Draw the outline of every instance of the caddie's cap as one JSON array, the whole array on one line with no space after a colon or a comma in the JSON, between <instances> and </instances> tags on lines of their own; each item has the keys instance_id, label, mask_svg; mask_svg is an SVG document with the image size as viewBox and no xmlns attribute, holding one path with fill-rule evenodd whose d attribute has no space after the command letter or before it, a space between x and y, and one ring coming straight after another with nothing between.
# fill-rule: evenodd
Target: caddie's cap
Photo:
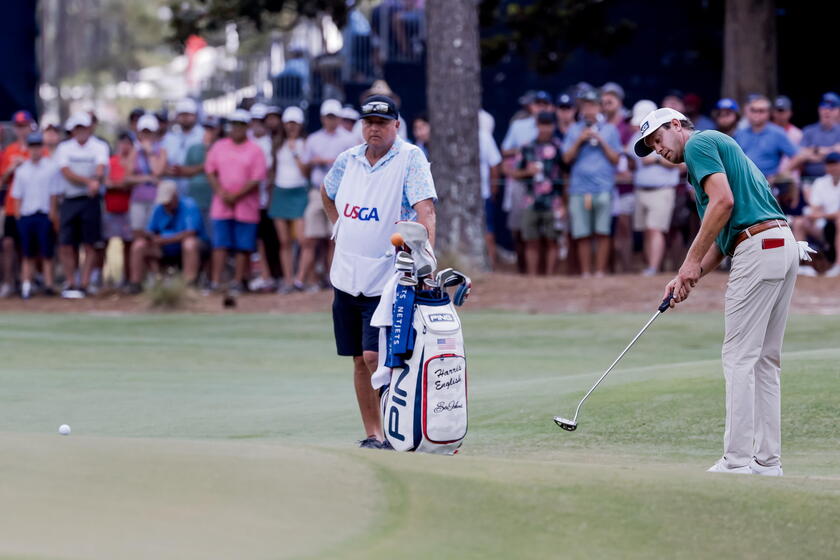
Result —
<instances>
[{"instance_id":1,"label":"caddie's cap","mask_svg":"<svg viewBox=\"0 0 840 560\"><path fill-rule=\"evenodd\" d=\"M399 117L395 102L391 98L384 95L374 95L366 99L362 105L360 115L362 119L369 117L380 117L396 121Z\"/></svg>"},{"instance_id":2,"label":"caddie's cap","mask_svg":"<svg viewBox=\"0 0 840 560\"><path fill-rule=\"evenodd\" d=\"M645 157L654 151L646 145L644 140L664 124L670 122L675 119L678 120L688 120L685 115L673 109L667 108L661 108L650 112L644 119L640 127L641 136L634 145L634 152L640 157Z\"/></svg>"}]
</instances>

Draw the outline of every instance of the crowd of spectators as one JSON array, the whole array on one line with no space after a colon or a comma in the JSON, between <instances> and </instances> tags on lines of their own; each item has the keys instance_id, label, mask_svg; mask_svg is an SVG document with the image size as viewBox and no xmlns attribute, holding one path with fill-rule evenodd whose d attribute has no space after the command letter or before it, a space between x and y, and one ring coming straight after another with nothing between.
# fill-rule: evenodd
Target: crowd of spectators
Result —
<instances>
[{"instance_id":1,"label":"crowd of spectators","mask_svg":"<svg viewBox=\"0 0 840 560\"><path fill-rule=\"evenodd\" d=\"M27 111L19 111L11 118L14 138L0 156L0 183L3 205L1 297L61 294L64 298L84 298L111 282L111 288L135 294L165 268L179 267L186 282L208 293L222 290L272 292L316 291L327 287L332 233L317 190L339 153L361 142L357 110L332 98L321 103L319 129L307 136L304 110L297 106L279 107L255 103L222 118L201 115L197 102L186 98L176 104L171 122L165 112L132 111L113 148L96 134L97 120L92 112L75 113L62 126L47 121L39 127ZM686 186L685 165L674 165L655 154L639 159L631 149L645 115L658 106L653 100L639 100L628 109L622 86L610 82L597 89L582 83L554 97L543 91L525 93L499 147L494 139L495 118L483 111L479 114L480 190L485 203L487 249L493 266L499 265L497 242L506 227L513 237L520 271L531 275L565 273L597 278L612 272L653 274L678 263L700 222L694 214L693 191ZM819 99L819 121L800 130L793 124L790 98L754 95L743 101L720 99L709 117L701 113L699 97L671 90L659 103L685 113L699 130L713 128L733 136L769 182L800 239L810 239L830 256L825 276L840 276L838 253L840 210L840 97L828 92ZM427 154L432 135L428 118L420 113L411 122L411 139ZM106 251L107 244L118 241L123 251ZM817 275L815 268L802 266L802 274Z\"/></svg>"},{"instance_id":2,"label":"crowd of spectators","mask_svg":"<svg viewBox=\"0 0 840 560\"><path fill-rule=\"evenodd\" d=\"M526 92L520 99L521 107L509 124L501 145L502 163L483 161L482 177L499 177L488 189L488 233L497 222L491 214L503 212L516 246L521 272L556 274L559 261L567 259L565 271L585 277L600 277L612 272L638 272L648 276L662 271L668 254L671 268L677 266L700 223L694 212L693 189L687 188L685 164L675 165L655 154L639 159L632 150L644 117L659 106L673 108L689 116L696 130L716 130L732 136L765 177L801 240L806 238L823 250L830 260L825 276L840 276L837 223L840 218L840 97L829 91L818 102L819 121L801 130L792 124L793 109L790 98L781 95L772 100L761 94L750 95L742 104L728 97L717 101L709 117L701 113L702 101L696 94L668 91L661 101L637 100L629 110L623 87L609 82L597 89L583 82L554 97L543 91ZM817 275L814 267L802 266L801 275Z\"/></svg>"},{"instance_id":3,"label":"crowd of spectators","mask_svg":"<svg viewBox=\"0 0 840 560\"><path fill-rule=\"evenodd\" d=\"M132 111L113 148L96 134L97 121L93 112L74 113L61 127L56 123L37 124L30 113L18 110L11 119L14 137L0 158L3 212L1 297L58 294L74 300L98 292L110 281L110 288L133 294L141 292L150 276L160 274L163 268L178 267L189 285L206 292L246 290L264 292L318 291L327 287L331 229L320 201L319 185L338 154L361 142L356 126L357 111L333 99L323 102L320 113L321 128L307 137L303 110L293 105L284 109L259 103L236 110L224 119L208 116L201 118L198 104L190 98L176 103L172 122L165 112ZM122 246L122 253L105 250L112 241ZM54 267L57 246L59 268ZM104 270L117 270L106 278Z\"/></svg>"}]
</instances>

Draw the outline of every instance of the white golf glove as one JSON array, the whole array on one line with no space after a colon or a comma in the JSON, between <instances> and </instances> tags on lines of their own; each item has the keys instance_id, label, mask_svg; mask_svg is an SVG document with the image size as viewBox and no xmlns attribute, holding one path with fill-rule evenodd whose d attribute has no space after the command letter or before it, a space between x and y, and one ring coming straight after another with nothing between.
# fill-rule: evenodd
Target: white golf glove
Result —
<instances>
[{"instance_id":1,"label":"white golf glove","mask_svg":"<svg viewBox=\"0 0 840 560\"><path fill-rule=\"evenodd\" d=\"M809 262L813 261L810 254L814 254L818 252L809 246L807 241L798 241L799 255L800 261Z\"/></svg>"}]
</instances>

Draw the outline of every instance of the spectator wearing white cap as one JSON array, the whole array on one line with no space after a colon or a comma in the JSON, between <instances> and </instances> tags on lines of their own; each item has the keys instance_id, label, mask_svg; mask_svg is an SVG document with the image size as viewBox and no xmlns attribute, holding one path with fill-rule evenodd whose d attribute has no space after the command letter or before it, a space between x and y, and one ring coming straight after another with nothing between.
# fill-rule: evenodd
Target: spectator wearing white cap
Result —
<instances>
[{"instance_id":1,"label":"spectator wearing white cap","mask_svg":"<svg viewBox=\"0 0 840 560\"><path fill-rule=\"evenodd\" d=\"M245 278L249 255L256 250L256 237L259 220L259 184L266 176L266 163L261 149L247 137L248 125L251 119L249 112L241 109L233 112L228 119L231 125L229 136L215 142L209 150L205 164L205 171L214 193L210 214L213 224L213 257L211 271L211 288L217 289L220 284L226 255L230 252L235 254L236 262L233 289L239 291Z\"/></svg>"},{"instance_id":2,"label":"spectator wearing white cap","mask_svg":"<svg viewBox=\"0 0 840 560\"><path fill-rule=\"evenodd\" d=\"M177 192L177 186L172 180L164 180L160 184L156 194L155 205L145 236L137 240L132 247L131 256L132 262L130 292L139 293L148 266L154 273L158 273L160 262L165 261L182 264L184 280L190 285L195 285L198 275L202 249L207 246L207 240L200 211L194 201L188 197L180 197Z\"/></svg>"},{"instance_id":3,"label":"spectator wearing white cap","mask_svg":"<svg viewBox=\"0 0 840 560\"><path fill-rule=\"evenodd\" d=\"M646 265L642 275L653 276L659 271L665 252L665 235L670 229L676 198L676 188L680 180L680 173L684 168L684 164L674 164L655 153L644 157L637 156L633 147L642 134L639 129L646 116L657 108L654 102L649 100L641 100L634 105L631 123L636 130L627 145L626 151L633 160L634 164L633 178L636 201L633 219L634 231L644 231L644 250Z\"/></svg>"},{"instance_id":4,"label":"spectator wearing white cap","mask_svg":"<svg viewBox=\"0 0 840 560\"><path fill-rule=\"evenodd\" d=\"M345 105L341 110L339 116L341 120L341 126L345 128L347 131L352 132L359 118L359 112L355 108L350 105Z\"/></svg>"},{"instance_id":5,"label":"spectator wearing white cap","mask_svg":"<svg viewBox=\"0 0 840 560\"><path fill-rule=\"evenodd\" d=\"M260 220L257 233L258 249L261 264L258 277L254 278L249 287L252 291L263 292L273 291L275 285L274 277L280 277L280 263L277 255L279 249L277 235L272 221L267 212L270 190L270 183L268 177L261 182L259 189L260 205ZM251 117L249 128L249 139L257 144L263 152L267 164L272 161L273 142L265 123L267 112L267 106L259 102L252 105L249 112Z\"/></svg>"},{"instance_id":6,"label":"spectator wearing white cap","mask_svg":"<svg viewBox=\"0 0 840 560\"><path fill-rule=\"evenodd\" d=\"M96 260L96 247L102 240L101 230L102 222L100 193L109 159L109 153L102 143L91 141L91 116L87 113L76 113L68 119L65 128L71 132L71 138L59 144L54 157L61 173L59 181L64 197L59 210L60 218L59 241L61 258L67 285L62 297L73 298L84 297L90 282L92 270ZM83 248L85 257L80 282L76 283L76 275L79 245Z\"/></svg>"},{"instance_id":7,"label":"spectator wearing white cap","mask_svg":"<svg viewBox=\"0 0 840 560\"><path fill-rule=\"evenodd\" d=\"M303 270L299 267L295 276L293 256L293 242L303 240L303 219L309 196L309 169L304 157L305 138L304 127L304 113L299 107L291 106L283 112L283 130L274 145L271 176L274 182L268 214L273 220L279 242L279 256L283 277L277 292L286 293L303 288Z\"/></svg>"},{"instance_id":8,"label":"spectator wearing white cap","mask_svg":"<svg viewBox=\"0 0 840 560\"><path fill-rule=\"evenodd\" d=\"M340 153L356 144L356 138L339 125L339 114L342 108L341 103L333 98L323 101L320 110L322 128L312 134L306 139L303 159L309 167L311 188L308 195L308 201L304 215L303 239L298 280L302 282L312 282L312 289L316 289L320 279L314 279L315 262L318 245L326 243L322 261L324 275L329 271L332 251L332 245L328 242L332 232L332 228L323 207L320 192L320 188L324 178Z\"/></svg>"},{"instance_id":9,"label":"spectator wearing white cap","mask_svg":"<svg viewBox=\"0 0 840 560\"><path fill-rule=\"evenodd\" d=\"M126 182L131 189L129 216L131 228L135 237L141 237L145 234L154 205L158 183L166 169L168 153L163 147L157 136L159 123L155 116L147 113L139 118L137 128L138 129L133 161Z\"/></svg>"},{"instance_id":10,"label":"spectator wearing white cap","mask_svg":"<svg viewBox=\"0 0 840 560\"><path fill-rule=\"evenodd\" d=\"M180 194L185 194L188 188L188 179L182 175L181 169L185 162L187 152L192 145L201 143L203 139L203 129L197 125L198 104L192 98L184 98L175 105L175 118L176 126L170 128L163 138L163 146L166 151L168 163L166 171L166 176L176 181Z\"/></svg>"}]
</instances>

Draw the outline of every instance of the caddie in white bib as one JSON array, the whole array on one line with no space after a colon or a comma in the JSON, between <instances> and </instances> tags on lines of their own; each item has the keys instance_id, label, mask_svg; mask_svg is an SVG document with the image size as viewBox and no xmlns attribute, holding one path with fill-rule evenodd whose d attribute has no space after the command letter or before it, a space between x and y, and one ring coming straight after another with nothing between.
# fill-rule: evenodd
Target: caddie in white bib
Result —
<instances>
[{"instance_id":1,"label":"caddie in white bib","mask_svg":"<svg viewBox=\"0 0 840 560\"><path fill-rule=\"evenodd\" d=\"M393 275L394 249L389 239L396 230L396 222L402 220L416 220L427 228L433 238L435 222L434 205L436 195L428 161L419 148L398 138L398 114L395 103L387 96L372 96L363 103L361 114L364 143L340 154L325 178L321 190L325 211L332 222L335 251L329 276L334 287L333 320L338 355L354 357L354 384L364 427L367 437L360 442L360 447L381 448L384 440L376 391L371 387L370 376L378 368L379 332L369 324L385 285Z\"/></svg>"}]
</instances>

